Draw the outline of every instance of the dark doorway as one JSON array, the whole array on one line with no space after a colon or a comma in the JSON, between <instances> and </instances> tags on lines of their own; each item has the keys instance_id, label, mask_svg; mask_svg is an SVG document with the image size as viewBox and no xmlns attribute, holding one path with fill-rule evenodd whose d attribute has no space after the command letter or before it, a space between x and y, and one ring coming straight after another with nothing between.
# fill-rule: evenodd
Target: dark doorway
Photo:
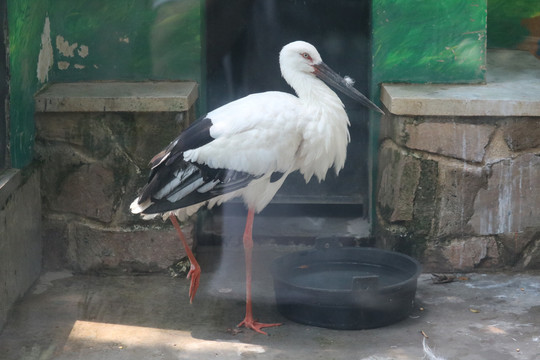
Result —
<instances>
[{"instance_id":1,"label":"dark doorway","mask_svg":"<svg viewBox=\"0 0 540 360\"><path fill-rule=\"evenodd\" d=\"M207 0L206 18L207 30L207 93L209 110L251 93L272 90L293 92L281 77L278 62L278 53L286 43L297 40L305 40L316 46L325 62L343 75L348 75L356 80L356 87L365 94L368 93L368 77L370 60L369 35L370 2L358 0L301 0L245 0L223 1ZM329 170L326 181L319 183L314 179L307 186L299 173L289 177L272 203L313 204L333 204L354 205L355 210L361 207L368 195L368 115L366 110L342 97L351 121L351 143L348 148L347 163L337 178L333 170Z\"/></svg>"}]
</instances>

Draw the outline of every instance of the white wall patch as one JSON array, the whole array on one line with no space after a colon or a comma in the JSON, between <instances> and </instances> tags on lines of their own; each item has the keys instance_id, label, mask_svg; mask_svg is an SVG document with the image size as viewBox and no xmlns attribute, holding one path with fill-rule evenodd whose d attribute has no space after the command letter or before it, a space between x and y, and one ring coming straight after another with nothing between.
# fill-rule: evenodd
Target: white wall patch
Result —
<instances>
[{"instance_id":1,"label":"white wall patch","mask_svg":"<svg viewBox=\"0 0 540 360\"><path fill-rule=\"evenodd\" d=\"M69 62L63 61L59 61L57 65L60 70L65 70L69 68L70 64Z\"/></svg>"},{"instance_id":2,"label":"white wall patch","mask_svg":"<svg viewBox=\"0 0 540 360\"><path fill-rule=\"evenodd\" d=\"M41 37L41 48L38 56L37 71L37 77L40 83L45 83L48 79L48 74L53 65L54 60L53 55L53 50L50 35L50 20L46 16L43 31Z\"/></svg>"},{"instance_id":3,"label":"white wall patch","mask_svg":"<svg viewBox=\"0 0 540 360\"><path fill-rule=\"evenodd\" d=\"M84 58L89 55L89 50L88 46L84 45L80 45L79 49L78 50L78 55L83 58Z\"/></svg>"},{"instance_id":4,"label":"white wall patch","mask_svg":"<svg viewBox=\"0 0 540 360\"><path fill-rule=\"evenodd\" d=\"M68 57L74 57L74 51L78 46L77 42L70 45L68 41L65 40L63 36L59 35L57 35L56 40L56 46L59 51L63 56Z\"/></svg>"}]
</instances>

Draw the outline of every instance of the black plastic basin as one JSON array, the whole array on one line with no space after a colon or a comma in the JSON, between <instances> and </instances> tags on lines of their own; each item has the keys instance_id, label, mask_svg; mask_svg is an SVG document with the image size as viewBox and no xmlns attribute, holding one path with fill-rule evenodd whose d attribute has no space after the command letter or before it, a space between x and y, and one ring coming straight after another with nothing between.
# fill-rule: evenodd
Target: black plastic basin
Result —
<instances>
[{"instance_id":1,"label":"black plastic basin","mask_svg":"<svg viewBox=\"0 0 540 360\"><path fill-rule=\"evenodd\" d=\"M403 254L372 248L358 248L342 247L295 252L276 259L272 265L272 272L277 306L280 313L287 318L298 323L334 329L364 329L385 326L396 322L408 316L413 309L418 277L421 272L421 265L414 259Z\"/></svg>"}]
</instances>

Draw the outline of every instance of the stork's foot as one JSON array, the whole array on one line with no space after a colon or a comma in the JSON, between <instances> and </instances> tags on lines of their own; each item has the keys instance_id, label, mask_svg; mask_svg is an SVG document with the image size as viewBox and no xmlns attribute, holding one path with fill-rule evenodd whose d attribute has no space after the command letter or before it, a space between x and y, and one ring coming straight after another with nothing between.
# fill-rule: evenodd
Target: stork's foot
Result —
<instances>
[{"instance_id":1,"label":"stork's foot","mask_svg":"<svg viewBox=\"0 0 540 360\"><path fill-rule=\"evenodd\" d=\"M201 269L199 265L195 263L195 264L191 263L191 267L190 270L187 275L187 279L191 279L190 287L189 292L190 303L192 303L196 293L199 286L201 271Z\"/></svg>"},{"instance_id":2,"label":"stork's foot","mask_svg":"<svg viewBox=\"0 0 540 360\"><path fill-rule=\"evenodd\" d=\"M243 326L247 328L251 329L259 333L266 335L268 335L268 334L260 329L264 328L269 327L274 327L282 325L282 323L274 323L270 324L266 323L261 323L256 321L251 317L246 316L244 320L236 326L238 327L242 327Z\"/></svg>"}]
</instances>

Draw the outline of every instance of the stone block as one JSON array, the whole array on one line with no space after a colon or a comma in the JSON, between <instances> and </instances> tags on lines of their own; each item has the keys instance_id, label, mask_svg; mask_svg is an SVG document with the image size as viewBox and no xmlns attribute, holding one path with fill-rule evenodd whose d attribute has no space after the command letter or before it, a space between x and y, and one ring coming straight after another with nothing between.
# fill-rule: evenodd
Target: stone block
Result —
<instances>
[{"instance_id":1,"label":"stone block","mask_svg":"<svg viewBox=\"0 0 540 360\"><path fill-rule=\"evenodd\" d=\"M377 201L377 209L384 228L390 225L401 225L400 245L409 248L420 249L432 233L436 220L438 205L437 195L438 191L438 164L434 161L417 157L390 141L385 141L382 145L379 152L379 171ZM405 238L409 245L402 243Z\"/></svg>"},{"instance_id":2,"label":"stone block","mask_svg":"<svg viewBox=\"0 0 540 360\"><path fill-rule=\"evenodd\" d=\"M63 213L71 213L105 222L111 222L119 199L126 190L126 182L133 177L137 169L132 167L128 157L123 149L122 136L129 137L129 128L123 118L117 114L102 115L98 114L64 114L60 116L54 113L41 115L37 122L40 128L35 148L37 157L41 164L42 180L41 184L45 209ZM114 135L107 123L113 124L117 127L122 127L123 131L117 130L118 135ZM66 134L61 131L62 126L66 126Z\"/></svg>"},{"instance_id":3,"label":"stone block","mask_svg":"<svg viewBox=\"0 0 540 360\"><path fill-rule=\"evenodd\" d=\"M139 188L146 182L149 160L166 146L181 130L185 123L192 120L192 112L180 114L163 112L159 113L130 114L124 113L44 113L39 115L38 123L39 129L36 153L42 164L43 181L42 186L46 209L63 214L70 213L107 223L114 221L124 224L130 224L138 221L129 212L129 205L136 196Z\"/></svg>"},{"instance_id":4,"label":"stone block","mask_svg":"<svg viewBox=\"0 0 540 360\"><path fill-rule=\"evenodd\" d=\"M495 127L490 125L459 123L451 121L447 122L433 122L429 121L417 123L406 123L404 131L406 140L405 144L408 148L415 149L467 161L478 162L482 161L485 153L485 149L488 144Z\"/></svg>"},{"instance_id":5,"label":"stone block","mask_svg":"<svg viewBox=\"0 0 540 360\"><path fill-rule=\"evenodd\" d=\"M67 266L80 271L104 270L111 271L156 271L164 269L177 259L184 256L184 251L175 231L167 222L167 228L150 228L149 223L130 213L129 205L138 194L138 190L146 182L149 160L171 142L181 131L194 120L194 107L180 107L175 110L170 107L160 107L160 99L155 99L155 88L174 90L183 84L176 83L171 85L146 83L134 90L143 93L143 100L132 94L117 101L115 106L110 106L110 101L102 97L101 86L94 87L99 101L105 101L107 106L95 106L95 101L84 99L90 106L83 109L67 108L80 105L78 97L64 91L77 87L77 91L88 92L88 86L71 85L62 87L64 94L58 98L55 94L52 98L62 100L65 96L71 97L70 104L58 102L56 108L47 106L36 114L36 155L41 165L44 220L45 266L51 270ZM178 102L177 95L159 97L170 104ZM108 90L115 89L117 84L105 85ZM131 91L132 85L123 84L124 89ZM41 102L43 106L52 102Z\"/></svg>"},{"instance_id":6,"label":"stone block","mask_svg":"<svg viewBox=\"0 0 540 360\"><path fill-rule=\"evenodd\" d=\"M426 237L431 236L433 233L440 201L438 197L439 189L438 181L439 173L439 164L435 161L423 159L420 163L421 167L420 177L414 200L413 216L414 220L411 225L410 229L416 240L419 246L426 241Z\"/></svg>"},{"instance_id":7,"label":"stone block","mask_svg":"<svg viewBox=\"0 0 540 360\"><path fill-rule=\"evenodd\" d=\"M89 122L80 120L89 117L85 114L73 113L66 117L65 114L51 113L46 114L36 114L36 139L41 141L66 142L76 145L82 146L84 143L83 134L84 132L83 127Z\"/></svg>"},{"instance_id":8,"label":"stone block","mask_svg":"<svg viewBox=\"0 0 540 360\"><path fill-rule=\"evenodd\" d=\"M421 164L419 160L411 156L401 149L398 148L390 142L385 142L380 150L379 157L380 174L378 182L378 194L377 199L379 208L381 213L386 220L390 222L409 221L413 219L413 212L414 200L420 177Z\"/></svg>"},{"instance_id":9,"label":"stone block","mask_svg":"<svg viewBox=\"0 0 540 360\"><path fill-rule=\"evenodd\" d=\"M437 238L459 234L469 233L472 231L469 225L467 224L473 213L474 200L478 191L487 184L487 176L484 172L482 167L467 164L453 160L451 161L441 161L438 163L439 173L439 193L440 203L438 215L437 233L436 234Z\"/></svg>"},{"instance_id":10,"label":"stone block","mask_svg":"<svg viewBox=\"0 0 540 360\"><path fill-rule=\"evenodd\" d=\"M540 231L535 233L533 238L529 245L525 250L522 255L520 260L517 265L518 269L531 270L540 270Z\"/></svg>"},{"instance_id":11,"label":"stone block","mask_svg":"<svg viewBox=\"0 0 540 360\"><path fill-rule=\"evenodd\" d=\"M82 154L66 144L62 143L45 143L38 140L35 145L36 158L41 165L41 188L45 207L55 197L57 196L61 188L61 184L68 174L81 165L87 163L88 159Z\"/></svg>"},{"instance_id":12,"label":"stone block","mask_svg":"<svg viewBox=\"0 0 540 360\"><path fill-rule=\"evenodd\" d=\"M524 118L516 118L506 121L502 126L504 137L509 148L514 151L520 151L540 147L540 118L526 117Z\"/></svg>"},{"instance_id":13,"label":"stone block","mask_svg":"<svg viewBox=\"0 0 540 360\"><path fill-rule=\"evenodd\" d=\"M112 170L105 167L100 163L93 163L91 164L84 164L68 175L62 183L59 195L50 201L50 209L57 212L75 214L92 219L107 223L111 222L115 205L120 194L115 185L115 178Z\"/></svg>"},{"instance_id":14,"label":"stone block","mask_svg":"<svg viewBox=\"0 0 540 360\"><path fill-rule=\"evenodd\" d=\"M534 253L534 250L537 245L536 243L540 238L540 228L529 228L524 231L520 232L501 234L497 235L497 240L500 245L501 255L505 264L516 267L518 269L529 268L532 264L532 268L540 268L540 257L536 256L529 256Z\"/></svg>"},{"instance_id":15,"label":"stone block","mask_svg":"<svg viewBox=\"0 0 540 360\"><path fill-rule=\"evenodd\" d=\"M462 239L455 239L445 243L435 242L429 243L424 256L424 271L442 272L465 271L469 271L480 268L492 268L501 265L500 260L498 247L494 237L473 237Z\"/></svg>"},{"instance_id":16,"label":"stone block","mask_svg":"<svg viewBox=\"0 0 540 360\"><path fill-rule=\"evenodd\" d=\"M381 117L380 124L379 136L380 140L389 139L393 140L396 144L403 145L406 143L408 135L405 131L406 124L411 124L415 123L414 117L399 116L388 113Z\"/></svg>"},{"instance_id":17,"label":"stone block","mask_svg":"<svg viewBox=\"0 0 540 360\"><path fill-rule=\"evenodd\" d=\"M41 228L41 201L39 185L39 173L31 166L24 170L24 174L17 180L13 177L5 182L0 188L0 192L9 191L0 203L0 282L1 286L0 295L0 331L3 326L13 303L25 294L39 276L41 271L42 255ZM7 183L15 180L13 184Z\"/></svg>"},{"instance_id":18,"label":"stone block","mask_svg":"<svg viewBox=\"0 0 540 360\"><path fill-rule=\"evenodd\" d=\"M97 159L102 159L112 152L117 145L124 145L125 139L131 139L133 135L132 117L128 114L118 113L40 113L36 117L37 140L43 142L56 142L70 144L80 149L82 148L85 155Z\"/></svg>"},{"instance_id":19,"label":"stone block","mask_svg":"<svg viewBox=\"0 0 540 360\"><path fill-rule=\"evenodd\" d=\"M172 226L160 229L147 227L147 228L116 230L95 228L79 223L69 225L69 242L67 252L67 258L72 268L82 272L99 272L103 271L124 272L151 272L162 271L179 259L186 255L182 244L176 232ZM187 224L182 227L189 244L193 245L193 226Z\"/></svg>"},{"instance_id":20,"label":"stone block","mask_svg":"<svg viewBox=\"0 0 540 360\"><path fill-rule=\"evenodd\" d=\"M486 150L486 153L484 157L484 164L489 165L505 159L511 158L513 154L509 148L506 141L505 142L503 131L499 127L493 135L491 140Z\"/></svg>"},{"instance_id":21,"label":"stone block","mask_svg":"<svg viewBox=\"0 0 540 360\"><path fill-rule=\"evenodd\" d=\"M64 153L64 157L69 157L71 152L78 152L86 158L90 158L96 161L107 161L112 164L125 163L132 163L139 169L146 169L149 160L157 153L167 146L193 119L193 115L190 111L183 113L155 112L130 114L126 113L42 113L38 115L36 123L39 154L47 154L47 149L41 148L53 146ZM61 146L66 143L70 146Z\"/></svg>"},{"instance_id":22,"label":"stone block","mask_svg":"<svg viewBox=\"0 0 540 360\"><path fill-rule=\"evenodd\" d=\"M436 118L430 117L422 118L422 122L415 118L408 116L385 115L381 118L380 135L381 139L392 139L396 144L408 147L408 148L468 161L481 162L485 154L485 149L489 142L493 132L495 131L495 126L483 124L471 124L460 122L456 122L452 117L444 117Z\"/></svg>"},{"instance_id":23,"label":"stone block","mask_svg":"<svg viewBox=\"0 0 540 360\"><path fill-rule=\"evenodd\" d=\"M476 234L485 235L521 232L530 227L538 227L540 216L540 169L540 156L528 153L513 159L507 159L496 163L491 166L491 170L486 187L479 190L474 202L474 213L469 222Z\"/></svg>"},{"instance_id":24,"label":"stone block","mask_svg":"<svg viewBox=\"0 0 540 360\"><path fill-rule=\"evenodd\" d=\"M185 81L153 81L135 82L102 81L96 82L57 83L47 86L35 96L35 107L37 112L92 112L96 113L103 112L136 112L161 111L174 112L185 111L192 107L197 98L198 83Z\"/></svg>"},{"instance_id":25,"label":"stone block","mask_svg":"<svg viewBox=\"0 0 540 360\"><path fill-rule=\"evenodd\" d=\"M53 220L49 217L45 217L42 228L43 256L43 269L54 271L64 269L69 267L69 263L67 257L67 250L69 242L68 233L68 228L69 222L65 219L58 218Z\"/></svg>"}]
</instances>

